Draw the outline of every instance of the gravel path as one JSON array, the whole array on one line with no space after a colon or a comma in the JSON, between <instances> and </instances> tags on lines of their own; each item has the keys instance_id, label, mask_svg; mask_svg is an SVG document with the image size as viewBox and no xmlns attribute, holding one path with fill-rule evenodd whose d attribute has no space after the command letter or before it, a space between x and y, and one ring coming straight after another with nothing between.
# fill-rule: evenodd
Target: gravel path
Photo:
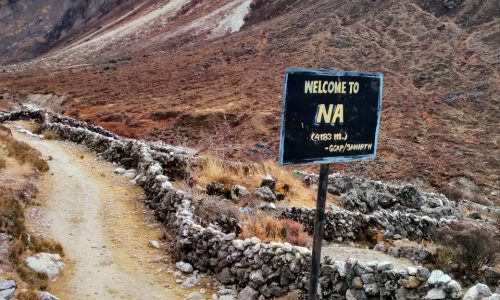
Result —
<instances>
[{"instance_id":1,"label":"gravel path","mask_svg":"<svg viewBox=\"0 0 500 300\"><path fill-rule=\"evenodd\" d=\"M149 246L149 241L158 239L162 232L161 227L154 223L138 199L142 191L130 183L130 179L113 174L113 165L97 161L94 155L77 146L65 142L40 140L13 131L15 137L29 144L40 151L44 157L53 157L49 162L50 170L41 180L39 199L43 204L31 210L28 214L28 222L35 233L48 236L61 243L66 254L67 266L60 277L50 285L50 291L63 299L185 299L185 295L192 291L177 288L172 272L173 266L152 261L165 253Z\"/></svg>"}]
</instances>

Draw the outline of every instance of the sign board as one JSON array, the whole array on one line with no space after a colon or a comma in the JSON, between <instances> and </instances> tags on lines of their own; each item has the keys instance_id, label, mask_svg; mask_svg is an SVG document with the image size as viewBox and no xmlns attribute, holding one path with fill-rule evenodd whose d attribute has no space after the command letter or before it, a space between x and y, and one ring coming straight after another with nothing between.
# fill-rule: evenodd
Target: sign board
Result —
<instances>
[{"instance_id":1,"label":"sign board","mask_svg":"<svg viewBox=\"0 0 500 300\"><path fill-rule=\"evenodd\" d=\"M292 164L341 162L366 159L375 157L376 152L381 110L383 73L368 73L290 68L286 70L279 158L280 164L285 165Z\"/></svg>"}]
</instances>

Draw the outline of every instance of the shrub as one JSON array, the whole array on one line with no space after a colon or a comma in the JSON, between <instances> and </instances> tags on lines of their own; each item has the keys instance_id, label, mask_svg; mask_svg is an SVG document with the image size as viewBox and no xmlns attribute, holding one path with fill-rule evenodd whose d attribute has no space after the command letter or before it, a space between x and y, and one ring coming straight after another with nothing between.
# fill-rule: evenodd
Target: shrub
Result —
<instances>
[{"instance_id":1,"label":"shrub","mask_svg":"<svg viewBox=\"0 0 500 300\"><path fill-rule=\"evenodd\" d=\"M301 246L307 246L311 243L311 239L304 230L304 226L290 219L278 219L268 214L262 213L247 214L242 224L242 231L240 235L241 238L249 238L254 236L259 238L264 242L278 241L279 242L289 242L289 243Z\"/></svg>"},{"instance_id":2,"label":"shrub","mask_svg":"<svg viewBox=\"0 0 500 300\"><path fill-rule=\"evenodd\" d=\"M239 208L230 201L216 197L208 197L196 198L194 202L195 210L195 215L199 217L202 225L206 226L211 223L219 225L224 233L234 232L239 233Z\"/></svg>"},{"instance_id":3,"label":"shrub","mask_svg":"<svg viewBox=\"0 0 500 300\"><path fill-rule=\"evenodd\" d=\"M496 235L483 228L470 227L470 225L455 225L434 230L431 236L434 241L442 245L437 251L437 264L444 267L450 263L455 264L458 268L458 272L473 280L477 277L479 269L483 266L492 266L497 262L500 243Z\"/></svg>"},{"instance_id":4,"label":"shrub","mask_svg":"<svg viewBox=\"0 0 500 300\"><path fill-rule=\"evenodd\" d=\"M48 140L56 140L60 137L59 136L55 131L49 130L44 130L43 133L42 132L44 138Z\"/></svg>"},{"instance_id":5,"label":"shrub","mask_svg":"<svg viewBox=\"0 0 500 300\"><path fill-rule=\"evenodd\" d=\"M454 186L444 185L446 186L442 186L439 190L439 192L446 196L449 199L453 201L458 201L464 198L465 198L465 196L463 192L458 188Z\"/></svg>"}]
</instances>

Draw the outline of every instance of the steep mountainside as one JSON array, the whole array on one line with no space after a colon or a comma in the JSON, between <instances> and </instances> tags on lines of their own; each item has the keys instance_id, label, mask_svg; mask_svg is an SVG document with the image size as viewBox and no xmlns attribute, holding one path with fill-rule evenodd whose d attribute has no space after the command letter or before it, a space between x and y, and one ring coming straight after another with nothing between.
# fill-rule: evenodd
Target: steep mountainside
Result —
<instances>
[{"instance_id":1,"label":"steep mountainside","mask_svg":"<svg viewBox=\"0 0 500 300\"><path fill-rule=\"evenodd\" d=\"M0 63L12 63L36 57L46 52L68 37L92 27L103 20L108 13L120 14L134 1L120 0L78 0L74 1L66 0L0 0L0 44Z\"/></svg>"},{"instance_id":2,"label":"steep mountainside","mask_svg":"<svg viewBox=\"0 0 500 300\"><path fill-rule=\"evenodd\" d=\"M0 90L21 96L33 93L50 93L67 98L59 109L124 135L185 144L237 158L276 158L277 154L284 68L292 66L385 72L382 124L378 158L374 161L338 166L351 172L372 175L378 178L424 180L437 187L450 183L460 185L473 193L479 192L498 201L500 116L500 0L302 0L172 0L131 4L122 14L114 13L98 22L98 27L88 26L67 39L68 43L50 48L46 54L32 61L1 67ZM22 57L11 51L5 61L15 61Z\"/></svg>"}]
</instances>

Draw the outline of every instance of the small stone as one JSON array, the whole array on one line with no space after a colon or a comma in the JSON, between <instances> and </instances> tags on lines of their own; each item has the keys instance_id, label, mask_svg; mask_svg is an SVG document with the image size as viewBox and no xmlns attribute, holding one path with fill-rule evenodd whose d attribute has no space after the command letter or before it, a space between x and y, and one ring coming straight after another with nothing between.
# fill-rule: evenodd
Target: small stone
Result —
<instances>
[{"instance_id":1,"label":"small stone","mask_svg":"<svg viewBox=\"0 0 500 300\"><path fill-rule=\"evenodd\" d=\"M185 280L182 284L183 287L186 288L192 288L199 284L201 280L201 278L199 274L196 273L194 274Z\"/></svg>"},{"instance_id":2,"label":"small stone","mask_svg":"<svg viewBox=\"0 0 500 300\"><path fill-rule=\"evenodd\" d=\"M260 239L256 237L252 237L251 239L250 237L250 241L253 245L261 243L261 240Z\"/></svg>"},{"instance_id":3,"label":"small stone","mask_svg":"<svg viewBox=\"0 0 500 300\"><path fill-rule=\"evenodd\" d=\"M359 289L363 287L363 282L361 278L362 277L357 276L353 278L352 283L352 287L358 289Z\"/></svg>"},{"instance_id":4,"label":"small stone","mask_svg":"<svg viewBox=\"0 0 500 300\"><path fill-rule=\"evenodd\" d=\"M59 300L59 298L53 295L48 292L44 291L39 291L38 293L40 300Z\"/></svg>"},{"instance_id":5,"label":"small stone","mask_svg":"<svg viewBox=\"0 0 500 300\"><path fill-rule=\"evenodd\" d=\"M460 283L455 280L452 280L446 284L446 287L454 293L460 293L462 289Z\"/></svg>"},{"instance_id":6,"label":"small stone","mask_svg":"<svg viewBox=\"0 0 500 300\"><path fill-rule=\"evenodd\" d=\"M259 295L258 291L255 290L249 286L246 286L239 294L238 296L238 300L257 300Z\"/></svg>"},{"instance_id":7,"label":"small stone","mask_svg":"<svg viewBox=\"0 0 500 300\"><path fill-rule=\"evenodd\" d=\"M249 276L249 279L258 286L259 286L265 283L266 281L263 276L262 272L259 268L259 270L252 271Z\"/></svg>"},{"instance_id":8,"label":"small stone","mask_svg":"<svg viewBox=\"0 0 500 300\"><path fill-rule=\"evenodd\" d=\"M430 273L429 270L425 267L419 267L417 270L417 272L416 277L421 281L428 281L426 280L430 277Z\"/></svg>"},{"instance_id":9,"label":"small stone","mask_svg":"<svg viewBox=\"0 0 500 300\"><path fill-rule=\"evenodd\" d=\"M405 287L410 289L414 289L418 287L421 283L421 281L415 276L409 276L408 281Z\"/></svg>"},{"instance_id":10,"label":"small stone","mask_svg":"<svg viewBox=\"0 0 500 300\"><path fill-rule=\"evenodd\" d=\"M230 241L235 239L236 238L236 234L234 232L232 233L231 233L224 235L223 239L226 241Z\"/></svg>"},{"instance_id":11,"label":"small stone","mask_svg":"<svg viewBox=\"0 0 500 300\"><path fill-rule=\"evenodd\" d=\"M149 242L149 245L154 248L156 249L160 249L160 243L158 241L154 240L153 240Z\"/></svg>"},{"instance_id":12,"label":"small stone","mask_svg":"<svg viewBox=\"0 0 500 300\"><path fill-rule=\"evenodd\" d=\"M243 241L241 240L234 239L233 242L233 246L234 246L236 250L240 250L241 251L245 249L245 246Z\"/></svg>"},{"instance_id":13,"label":"small stone","mask_svg":"<svg viewBox=\"0 0 500 300\"><path fill-rule=\"evenodd\" d=\"M373 296L379 294L379 288L377 284L378 283L371 283L369 284L365 284L364 286L364 290L366 293L367 294Z\"/></svg>"},{"instance_id":14,"label":"small stone","mask_svg":"<svg viewBox=\"0 0 500 300\"><path fill-rule=\"evenodd\" d=\"M377 266L377 270L381 272L384 271L389 270L393 268L393 264L391 262L383 261L385 262L380 262Z\"/></svg>"},{"instance_id":15,"label":"small stone","mask_svg":"<svg viewBox=\"0 0 500 300\"><path fill-rule=\"evenodd\" d=\"M119 167L117 168L113 171L115 174L122 175L126 172L126 169L122 168L123 167Z\"/></svg>"}]
</instances>

